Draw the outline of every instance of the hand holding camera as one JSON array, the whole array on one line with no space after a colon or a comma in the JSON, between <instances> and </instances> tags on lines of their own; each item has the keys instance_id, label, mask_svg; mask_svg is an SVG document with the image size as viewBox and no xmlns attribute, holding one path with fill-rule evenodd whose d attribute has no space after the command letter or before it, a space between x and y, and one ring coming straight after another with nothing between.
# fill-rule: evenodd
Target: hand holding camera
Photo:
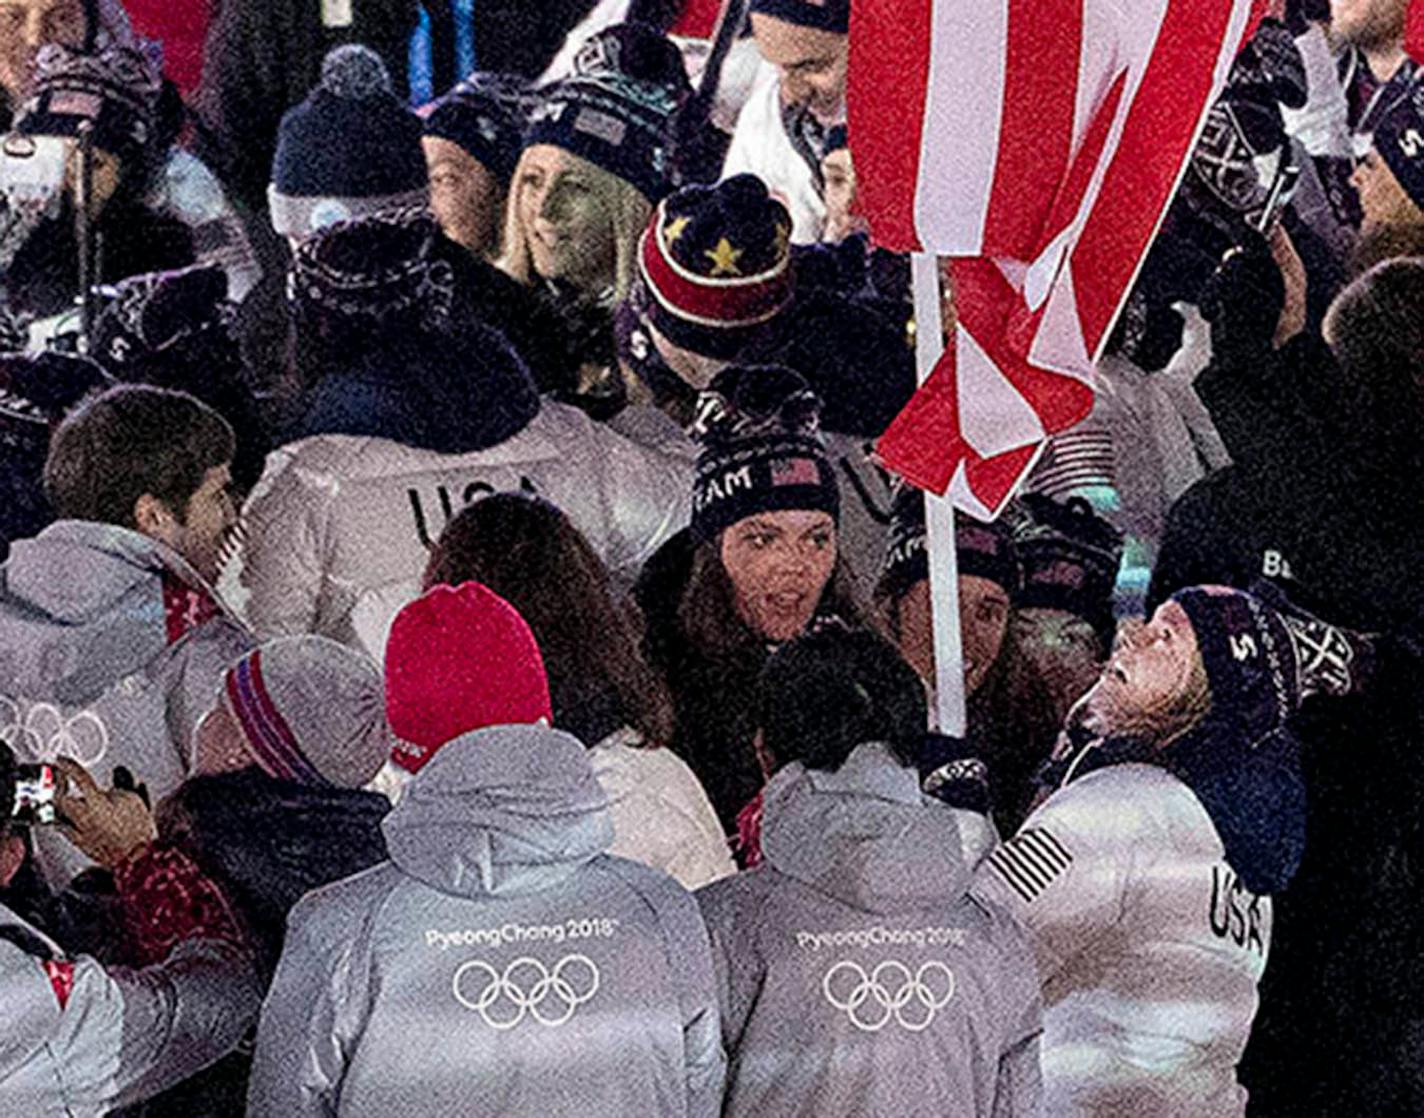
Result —
<instances>
[{"instance_id":1,"label":"hand holding camera","mask_svg":"<svg viewBox=\"0 0 1424 1118\"><path fill-rule=\"evenodd\" d=\"M96 862L110 868L118 866L156 838L156 829L145 786L135 784L132 774L121 767L115 770L112 790L103 790L83 766L67 759L59 759L54 766L60 778L56 801L60 816L57 826L75 846Z\"/></svg>"}]
</instances>

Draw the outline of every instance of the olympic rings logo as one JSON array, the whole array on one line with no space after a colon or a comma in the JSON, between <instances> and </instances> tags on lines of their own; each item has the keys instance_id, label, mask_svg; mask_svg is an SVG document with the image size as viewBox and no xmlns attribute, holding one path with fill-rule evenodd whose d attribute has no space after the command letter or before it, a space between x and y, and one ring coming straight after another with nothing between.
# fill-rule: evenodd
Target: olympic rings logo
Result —
<instances>
[{"instance_id":1,"label":"olympic rings logo","mask_svg":"<svg viewBox=\"0 0 1424 1118\"><path fill-rule=\"evenodd\" d=\"M864 1032L879 1032L893 1019L907 1031L919 1032L931 1026L938 1012L947 1006L954 996L956 985L953 973L947 965L937 960L926 962L915 973L898 961L883 961L869 974L855 962L843 960L833 965L826 973L822 985L824 996L834 1008L846 1012L853 1026Z\"/></svg>"},{"instance_id":2,"label":"olympic rings logo","mask_svg":"<svg viewBox=\"0 0 1424 1118\"><path fill-rule=\"evenodd\" d=\"M38 702L29 704L0 695L0 739L21 757L39 763L52 763L60 757L66 757L87 768L97 765L106 755L109 743L108 727L99 716L87 709L68 717L54 704Z\"/></svg>"},{"instance_id":3,"label":"olympic rings logo","mask_svg":"<svg viewBox=\"0 0 1424 1118\"><path fill-rule=\"evenodd\" d=\"M490 1027L501 1031L515 1028L527 1014L546 1027L558 1027L570 1020L579 1006L591 1000L599 989L601 978L596 964L584 954L574 954L563 957L550 972L540 960L523 956L507 965L502 974L491 965L481 960L470 960L455 970L452 985L455 999L467 1009L477 1012ZM484 983L473 997L466 989L476 981L475 975Z\"/></svg>"}]
</instances>

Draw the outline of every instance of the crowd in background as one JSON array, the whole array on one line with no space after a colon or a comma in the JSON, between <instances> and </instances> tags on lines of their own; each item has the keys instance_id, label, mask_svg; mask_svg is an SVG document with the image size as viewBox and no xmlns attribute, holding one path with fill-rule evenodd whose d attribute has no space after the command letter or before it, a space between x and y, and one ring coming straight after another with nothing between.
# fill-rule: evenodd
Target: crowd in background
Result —
<instances>
[{"instance_id":1,"label":"crowd in background","mask_svg":"<svg viewBox=\"0 0 1424 1118\"><path fill-rule=\"evenodd\" d=\"M22 1115L1029 1115L1424 1115L1424 782L1424 75L1404 51L1406 0L1283 0L1236 58L1099 364L1092 416L1048 445L1022 492L994 524L957 516L955 542L967 731L942 733L925 499L878 467L871 446L916 389L909 261L877 247L861 210L845 106L850 0L476 0L472 5L354 0L0 0L0 879L0 1111Z\"/></svg>"}]
</instances>

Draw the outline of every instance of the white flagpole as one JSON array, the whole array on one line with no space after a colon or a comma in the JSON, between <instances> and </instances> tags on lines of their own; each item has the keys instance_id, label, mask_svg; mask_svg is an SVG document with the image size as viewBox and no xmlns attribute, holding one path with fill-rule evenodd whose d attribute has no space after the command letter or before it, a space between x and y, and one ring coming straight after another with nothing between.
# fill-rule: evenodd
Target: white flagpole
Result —
<instances>
[{"instance_id":1,"label":"white flagpole","mask_svg":"<svg viewBox=\"0 0 1424 1118\"><path fill-rule=\"evenodd\" d=\"M926 548L929 568L936 670L936 720L940 732L962 737L966 729L966 698L964 688L963 653L959 621L959 596L954 511L950 501L926 493ZM911 258L916 326L917 367L920 384L925 381L943 353L943 322L939 262L933 254L917 253Z\"/></svg>"}]
</instances>

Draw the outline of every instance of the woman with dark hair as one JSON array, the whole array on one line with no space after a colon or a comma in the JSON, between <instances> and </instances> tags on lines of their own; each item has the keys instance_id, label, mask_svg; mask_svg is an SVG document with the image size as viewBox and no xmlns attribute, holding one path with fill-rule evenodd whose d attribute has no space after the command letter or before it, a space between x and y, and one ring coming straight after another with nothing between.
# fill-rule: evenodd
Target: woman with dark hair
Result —
<instances>
[{"instance_id":1,"label":"woman with dark hair","mask_svg":"<svg viewBox=\"0 0 1424 1118\"><path fill-rule=\"evenodd\" d=\"M819 434L820 401L799 375L785 368L733 366L718 374L700 400L696 432L701 440L691 531L676 538L646 566L636 592L649 622L649 657L664 674L673 696L678 724L672 744L698 774L728 832L763 784L753 747L749 701L758 676L772 648L803 633L816 617L835 616L850 624L864 624L868 615L858 603L837 540L840 499L837 481Z\"/></svg>"},{"instance_id":2,"label":"woman with dark hair","mask_svg":"<svg viewBox=\"0 0 1424 1118\"><path fill-rule=\"evenodd\" d=\"M993 816L1002 833L1011 833L1026 816L1035 787L1034 776L1051 751L1062 721L1054 712L1051 697L1033 664L1019 649L1015 621L1023 587L1023 572L1011 534L1004 523L984 524L964 516L956 517L956 551L968 736L990 764ZM935 687L936 675L923 494L907 488L897 495L891 517L890 542L876 596L898 648L929 690Z\"/></svg>"},{"instance_id":3,"label":"woman with dark hair","mask_svg":"<svg viewBox=\"0 0 1424 1118\"><path fill-rule=\"evenodd\" d=\"M708 798L694 774L676 754L659 748L673 733L672 706L662 682L641 659L632 627L614 604L606 568L567 517L549 502L519 494L495 494L474 502L451 521L432 552L422 588L479 581L513 604L529 625L543 655L556 727L588 744L595 773L610 798L615 834L612 852L664 870L688 888L695 888L735 871Z\"/></svg>"},{"instance_id":4,"label":"woman with dark hair","mask_svg":"<svg viewBox=\"0 0 1424 1118\"><path fill-rule=\"evenodd\" d=\"M712 940L729 1066L724 1115L843 1115L945 1112L986 1116L1036 1113L1039 1093L1038 1044L1040 1006L1029 946L1016 922L967 896L973 867L954 808L922 793L915 765L926 721L925 693L915 673L879 635L827 622L772 653L751 696L760 757L771 780L764 793L763 865L700 891L697 897Z\"/></svg>"}]
</instances>

